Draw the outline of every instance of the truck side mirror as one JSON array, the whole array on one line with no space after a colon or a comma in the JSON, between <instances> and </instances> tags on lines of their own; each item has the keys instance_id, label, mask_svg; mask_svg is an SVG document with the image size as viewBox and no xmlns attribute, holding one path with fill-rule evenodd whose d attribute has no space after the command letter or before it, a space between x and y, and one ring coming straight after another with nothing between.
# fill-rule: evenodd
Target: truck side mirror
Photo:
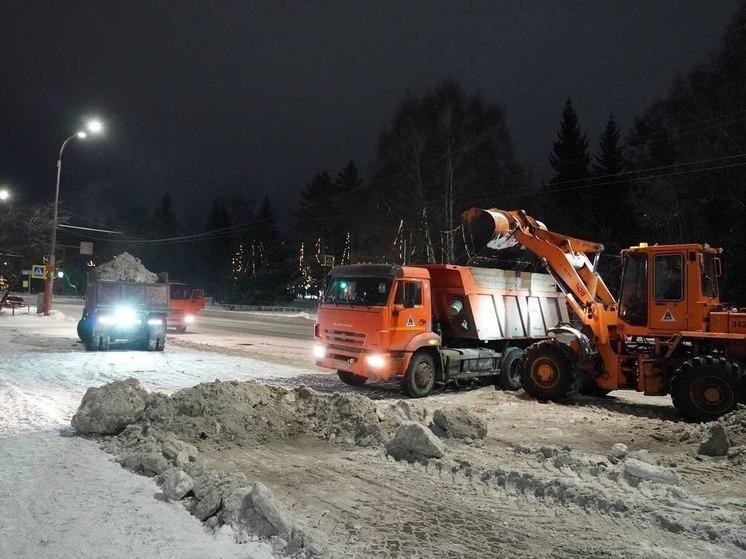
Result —
<instances>
[{"instance_id":1,"label":"truck side mirror","mask_svg":"<svg viewBox=\"0 0 746 559\"><path fill-rule=\"evenodd\" d=\"M722 276L722 267L721 260L715 256L714 260L716 277L718 277L718 278Z\"/></svg>"}]
</instances>

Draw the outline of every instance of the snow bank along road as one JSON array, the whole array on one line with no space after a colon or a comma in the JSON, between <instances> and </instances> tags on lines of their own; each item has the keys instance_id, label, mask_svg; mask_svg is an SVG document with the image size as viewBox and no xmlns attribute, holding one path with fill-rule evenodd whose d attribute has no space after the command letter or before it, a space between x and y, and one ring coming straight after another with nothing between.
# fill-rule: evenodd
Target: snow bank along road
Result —
<instances>
[{"instance_id":1,"label":"snow bank along road","mask_svg":"<svg viewBox=\"0 0 746 559\"><path fill-rule=\"evenodd\" d=\"M69 423L87 388L134 376L153 389L168 392L218 378L239 380L298 376L302 369L235 356L212 354L167 345L165 352L119 351L86 354L75 333L77 318L55 313L50 318L29 314L1 313L0 318L0 514L0 558L21 557L35 558L134 557L188 558L207 557L270 557L268 549L260 543L237 545L230 534L207 535L200 523L179 505L153 499L158 489L149 479L131 475L98 449L96 443L73 436Z\"/></svg>"}]
</instances>

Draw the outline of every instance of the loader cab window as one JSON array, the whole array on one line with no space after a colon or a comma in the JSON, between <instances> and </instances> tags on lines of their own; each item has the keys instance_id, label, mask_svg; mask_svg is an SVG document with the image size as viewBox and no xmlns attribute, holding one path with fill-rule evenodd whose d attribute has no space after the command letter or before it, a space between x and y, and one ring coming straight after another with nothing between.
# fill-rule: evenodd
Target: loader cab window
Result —
<instances>
[{"instance_id":1,"label":"loader cab window","mask_svg":"<svg viewBox=\"0 0 746 559\"><path fill-rule=\"evenodd\" d=\"M654 257L654 298L658 301L681 301L683 297L683 254L659 254Z\"/></svg>"},{"instance_id":2,"label":"loader cab window","mask_svg":"<svg viewBox=\"0 0 746 559\"><path fill-rule=\"evenodd\" d=\"M715 262L716 257L711 254L700 254L701 277L702 289L702 295L708 297L717 297L718 293L717 284L717 274Z\"/></svg>"},{"instance_id":3,"label":"loader cab window","mask_svg":"<svg viewBox=\"0 0 746 559\"><path fill-rule=\"evenodd\" d=\"M394 303L404 305L404 307L409 308L422 305L422 282L401 281L397 283L397 288Z\"/></svg>"},{"instance_id":4,"label":"loader cab window","mask_svg":"<svg viewBox=\"0 0 746 559\"><path fill-rule=\"evenodd\" d=\"M619 316L628 324L634 326L645 326L647 322L647 310L648 306L647 295L647 254L633 253L627 255L624 264L619 309Z\"/></svg>"}]
</instances>

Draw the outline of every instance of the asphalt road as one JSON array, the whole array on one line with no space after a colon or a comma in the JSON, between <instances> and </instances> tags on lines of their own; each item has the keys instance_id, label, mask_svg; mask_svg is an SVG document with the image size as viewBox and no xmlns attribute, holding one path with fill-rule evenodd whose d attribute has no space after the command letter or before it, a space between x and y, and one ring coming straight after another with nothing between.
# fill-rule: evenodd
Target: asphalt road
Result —
<instances>
[{"instance_id":1,"label":"asphalt road","mask_svg":"<svg viewBox=\"0 0 746 559\"><path fill-rule=\"evenodd\" d=\"M284 316L271 313L251 313L207 308L199 313L196 318L196 322L188 327L188 331L200 334L213 334L238 333L285 338L299 340L313 340L314 319L292 316ZM62 312L68 316L79 317L82 313L83 301L74 299L54 299L52 308Z\"/></svg>"}]
</instances>

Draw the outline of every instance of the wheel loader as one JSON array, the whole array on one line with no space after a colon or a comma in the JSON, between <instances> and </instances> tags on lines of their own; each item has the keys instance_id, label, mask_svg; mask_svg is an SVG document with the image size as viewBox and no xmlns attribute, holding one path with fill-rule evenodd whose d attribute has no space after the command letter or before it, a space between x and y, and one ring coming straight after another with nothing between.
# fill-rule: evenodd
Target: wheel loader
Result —
<instances>
[{"instance_id":1,"label":"wheel loader","mask_svg":"<svg viewBox=\"0 0 746 559\"><path fill-rule=\"evenodd\" d=\"M495 251L518 245L533 253L558 285L577 320L575 324L562 324L547 331L553 339L538 341L527 348L522 361L521 384L526 392L537 399L556 401L568 400L579 393L602 395L614 390L631 389L650 395L670 395L674 406L686 420L699 422L712 421L729 412L746 399L746 309L734 309L719 300L718 279L722 275L721 250L702 244L648 245L644 243L621 251L622 271L619 299L613 297L597 270L603 245L550 231L543 223L529 216L522 210L474 209L464 213L464 223L476 248Z\"/></svg>"}]
</instances>

